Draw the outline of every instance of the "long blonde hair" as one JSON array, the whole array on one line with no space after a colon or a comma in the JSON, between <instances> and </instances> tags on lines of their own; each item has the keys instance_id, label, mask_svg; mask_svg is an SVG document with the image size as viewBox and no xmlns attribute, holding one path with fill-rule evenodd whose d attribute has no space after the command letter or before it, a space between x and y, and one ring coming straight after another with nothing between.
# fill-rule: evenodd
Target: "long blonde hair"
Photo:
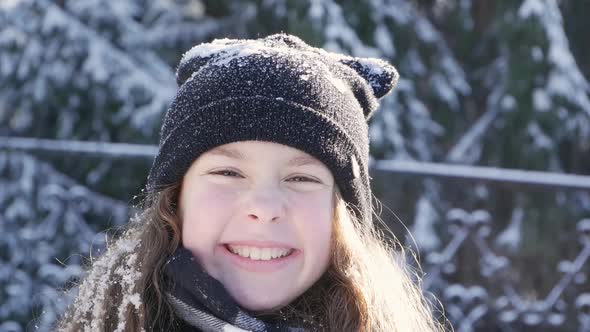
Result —
<instances>
[{"instance_id":1,"label":"long blonde hair","mask_svg":"<svg viewBox=\"0 0 590 332\"><path fill-rule=\"evenodd\" d=\"M258 317L279 317L304 322L311 329L323 331L421 331L444 331L443 326L433 317L432 307L423 295L418 282L411 279L414 274L406 260L404 249L394 237L388 237L369 222L357 220L335 186L332 244L332 261L329 268L318 282L288 306L274 312L257 313ZM162 271L165 261L180 244L181 225L176 209L181 186L176 184L146 197L140 213L123 230L122 235L109 245L106 253L93 263L80 285L78 295L63 316L57 327L61 331L102 330L110 331L175 330L179 325L172 308L163 294L167 286Z\"/></svg>"},{"instance_id":2,"label":"long blonde hair","mask_svg":"<svg viewBox=\"0 0 590 332\"><path fill-rule=\"evenodd\" d=\"M433 307L422 292L419 282L418 270L413 270L406 258L410 256L392 233L388 236L371 221L358 220L350 213L345 203L337 193L334 230L334 254L329 273L340 286L334 288L328 308L330 329L331 331L444 331L443 325L433 318ZM342 316L343 311L347 314Z\"/></svg>"}]
</instances>

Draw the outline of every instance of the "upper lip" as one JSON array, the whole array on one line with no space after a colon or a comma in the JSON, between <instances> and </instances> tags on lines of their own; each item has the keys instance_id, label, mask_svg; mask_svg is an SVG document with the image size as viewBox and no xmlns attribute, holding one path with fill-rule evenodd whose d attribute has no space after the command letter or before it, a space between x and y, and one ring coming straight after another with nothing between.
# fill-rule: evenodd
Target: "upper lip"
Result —
<instances>
[{"instance_id":1,"label":"upper lip","mask_svg":"<svg viewBox=\"0 0 590 332\"><path fill-rule=\"evenodd\" d=\"M226 242L225 245L239 246L243 246L263 248L276 248L295 249L293 246L288 244L274 241L268 241L248 240L238 240L240 241L236 241Z\"/></svg>"}]
</instances>

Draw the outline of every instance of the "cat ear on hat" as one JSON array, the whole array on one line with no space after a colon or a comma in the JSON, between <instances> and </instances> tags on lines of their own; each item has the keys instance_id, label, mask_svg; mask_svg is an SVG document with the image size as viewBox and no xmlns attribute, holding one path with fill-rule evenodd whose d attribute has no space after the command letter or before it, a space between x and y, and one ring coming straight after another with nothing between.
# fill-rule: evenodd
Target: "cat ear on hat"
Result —
<instances>
[{"instance_id":1,"label":"cat ear on hat","mask_svg":"<svg viewBox=\"0 0 590 332\"><path fill-rule=\"evenodd\" d=\"M391 92L397 83L399 78L399 75L395 67L382 59L376 58L346 57L341 57L338 61L353 69L368 82L371 87L376 98L381 98Z\"/></svg>"},{"instance_id":2,"label":"cat ear on hat","mask_svg":"<svg viewBox=\"0 0 590 332\"><path fill-rule=\"evenodd\" d=\"M311 49L312 48L297 36L284 33L275 33L262 38L254 39L231 39L227 38L215 39L211 42L198 44L185 53L182 58L176 72L176 79L179 86L183 84L197 71L204 66L211 62L224 57L228 58L239 53L242 49L250 47L253 51L256 48L290 48L296 50L302 51Z\"/></svg>"},{"instance_id":3,"label":"cat ear on hat","mask_svg":"<svg viewBox=\"0 0 590 332\"><path fill-rule=\"evenodd\" d=\"M350 57L346 55L328 52L322 49L313 47L305 43L303 40L296 36L283 33L277 33L266 37L264 40L272 44L281 43L295 49L303 51L311 51L321 55L326 55L329 57L335 57L340 63L344 64L353 69L363 78L368 82L371 87L376 98L381 98L390 92L395 86L399 78L399 75L395 67L382 59L376 58Z\"/></svg>"},{"instance_id":4,"label":"cat ear on hat","mask_svg":"<svg viewBox=\"0 0 590 332\"><path fill-rule=\"evenodd\" d=\"M231 47L244 41L236 39L222 38L224 39L216 39L211 42L198 44L185 53L184 53L176 71L176 80L179 87L186 82L193 74L208 63L213 59L222 56L226 53L229 52Z\"/></svg>"}]
</instances>

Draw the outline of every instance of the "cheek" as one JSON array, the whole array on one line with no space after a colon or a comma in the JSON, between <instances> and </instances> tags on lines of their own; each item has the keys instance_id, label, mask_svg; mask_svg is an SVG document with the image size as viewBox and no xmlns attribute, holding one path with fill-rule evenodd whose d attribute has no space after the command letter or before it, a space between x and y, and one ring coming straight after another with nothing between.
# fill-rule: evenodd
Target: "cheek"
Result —
<instances>
[{"instance_id":1,"label":"cheek","mask_svg":"<svg viewBox=\"0 0 590 332\"><path fill-rule=\"evenodd\" d=\"M299 215L294 219L299 221L298 224L299 230L305 239L307 250L316 257L319 261L324 262L329 258L330 250L332 227L332 206L331 197L326 197L326 194L312 199L306 199L295 204L296 208L294 210Z\"/></svg>"},{"instance_id":2,"label":"cheek","mask_svg":"<svg viewBox=\"0 0 590 332\"><path fill-rule=\"evenodd\" d=\"M185 247L191 250L194 254L200 258L205 255L211 254L217 243L226 224L231 218L232 205L234 201L232 194L227 191L218 189L214 186L201 186L198 191L188 191L182 195L182 242Z\"/></svg>"}]
</instances>

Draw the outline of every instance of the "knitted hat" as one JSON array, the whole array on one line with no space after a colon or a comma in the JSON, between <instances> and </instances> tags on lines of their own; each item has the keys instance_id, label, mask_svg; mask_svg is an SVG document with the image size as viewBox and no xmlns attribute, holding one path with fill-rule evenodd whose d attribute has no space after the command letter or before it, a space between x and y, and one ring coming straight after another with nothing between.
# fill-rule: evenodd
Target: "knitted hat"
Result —
<instances>
[{"instance_id":1,"label":"knitted hat","mask_svg":"<svg viewBox=\"0 0 590 332\"><path fill-rule=\"evenodd\" d=\"M398 74L393 66L380 59L352 57L310 46L296 36L280 33L257 39L216 39L209 43L198 44L184 54L176 73L179 90L165 115L160 134L159 150L151 168L146 189L150 192L181 180L193 161L201 154L214 147L228 143L247 140L270 141L293 147L306 152L323 162L331 171L343 197L356 217L371 219L372 197L368 172L369 146L368 121L378 106L378 99L389 93L397 82Z\"/></svg>"}]
</instances>

